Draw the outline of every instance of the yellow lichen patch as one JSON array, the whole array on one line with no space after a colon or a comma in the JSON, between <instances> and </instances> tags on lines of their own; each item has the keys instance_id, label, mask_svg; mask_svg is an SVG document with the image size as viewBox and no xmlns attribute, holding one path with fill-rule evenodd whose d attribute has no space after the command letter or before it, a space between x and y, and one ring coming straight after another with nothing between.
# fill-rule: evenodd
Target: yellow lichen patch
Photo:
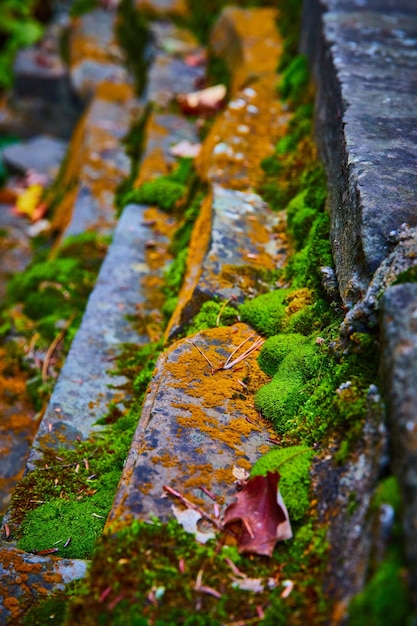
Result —
<instances>
[{"instance_id":1,"label":"yellow lichen patch","mask_svg":"<svg viewBox=\"0 0 417 626\"><path fill-rule=\"evenodd\" d=\"M185 0L134 0L134 4L135 8L152 17L162 18L163 17L186 17L189 12L187 4Z\"/></svg>"},{"instance_id":2,"label":"yellow lichen patch","mask_svg":"<svg viewBox=\"0 0 417 626\"><path fill-rule=\"evenodd\" d=\"M248 87L239 92L229 103L225 111L218 117L204 143L196 162L197 171L202 179L221 184L230 189L247 190L258 188L264 176L261 166L261 161L272 153L276 144L286 133L289 115L277 97L275 79L268 78L254 82Z\"/></svg>"},{"instance_id":3,"label":"yellow lichen patch","mask_svg":"<svg viewBox=\"0 0 417 626\"><path fill-rule=\"evenodd\" d=\"M232 76L232 94L244 85L260 76L268 75L272 78L276 76L276 72L282 51L283 42L276 25L278 14L276 10L271 8L260 8L248 10L235 7L227 7L222 13L211 34L210 44L213 51L217 56L224 56Z\"/></svg>"}]
</instances>

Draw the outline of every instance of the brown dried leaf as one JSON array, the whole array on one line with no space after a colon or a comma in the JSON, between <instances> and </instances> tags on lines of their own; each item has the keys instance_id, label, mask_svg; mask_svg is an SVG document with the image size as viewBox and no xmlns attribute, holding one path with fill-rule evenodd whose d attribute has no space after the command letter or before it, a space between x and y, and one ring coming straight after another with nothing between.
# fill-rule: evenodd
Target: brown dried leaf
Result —
<instances>
[{"instance_id":1,"label":"brown dried leaf","mask_svg":"<svg viewBox=\"0 0 417 626\"><path fill-rule=\"evenodd\" d=\"M268 472L266 476L256 476L250 479L244 487L238 494L236 502L228 506L225 512L224 527L229 529L237 535L238 548L240 553L254 553L262 555L271 556L277 541L288 539L292 537L292 533L287 511L278 490L278 485L280 476L278 472Z\"/></svg>"}]
</instances>

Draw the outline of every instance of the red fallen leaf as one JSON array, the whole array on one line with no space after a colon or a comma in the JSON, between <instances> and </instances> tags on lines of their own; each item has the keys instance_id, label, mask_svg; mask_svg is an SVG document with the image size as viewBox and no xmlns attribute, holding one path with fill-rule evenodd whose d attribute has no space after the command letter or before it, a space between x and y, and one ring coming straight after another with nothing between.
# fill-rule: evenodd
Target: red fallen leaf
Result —
<instances>
[{"instance_id":1,"label":"red fallen leaf","mask_svg":"<svg viewBox=\"0 0 417 626\"><path fill-rule=\"evenodd\" d=\"M221 84L215 86L186 94L180 94L176 97L183 114L198 115L212 113L218 111L222 106L225 100L227 88Z\"/></svg>"},{"instance_id":2,"label":"red fallen leaf","mask_svg":"<svg viewBox=\"0 0 417 626\"><path fill-rule=\"evenodd\" d=\"M268 472L266 476L256 476L248 480L245 486L237 495L237 501L226 508L224 519L224 527L237 532L238 549L240 553L253 553L262 555L271 556L277 541L288 539L292 537L292 533L287 511L278 490L278 485L280 476L278 472Z\"/></svg>"}]
</instances>

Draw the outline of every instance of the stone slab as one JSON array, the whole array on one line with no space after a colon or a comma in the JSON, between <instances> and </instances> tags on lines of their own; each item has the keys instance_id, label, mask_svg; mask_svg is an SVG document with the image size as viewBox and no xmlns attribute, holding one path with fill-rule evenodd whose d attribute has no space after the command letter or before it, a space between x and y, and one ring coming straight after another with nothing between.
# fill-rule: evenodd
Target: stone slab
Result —
<instances>
[{"instance_id":1,"label":"stone slab","mask_svg":"<svg viewBox=\"0 0 417 626\"><path fill-rule=\"evenodd\" d=\"M32 170L47 175L51 180L57 172L65 156L68 145L64 140L45 135L39 135L29 140L8 146L2 150L2 157L8 167L13 170L17 170L20 173L24 173L28 170Z\"/></svg>"},{"instance_id":2,"label":"stone slab","mask_svg":"<svg viewBox=\"0 0 417 626\"><path fill-rule=\"evenodd\" d=\"M316 121L317 139L328 170L329 182L329 203L332 225L332 244L342 299L348 307L356 303L363 295L373 274L392 249L390 234L405 222L412 226L417 225L417 155L415 149L417 126L417 83L414 69L417 58L417 17L413 0L401 0L395 3L365 0L359 4L353 0L309 0L304 7L303 49L309 56L317 88Z\"/></svg>"},{"instance_id":3,"label":"stone slab","mask_svg":"<svg viewBox=\"0 0 417 626\"><path fill-rule=\"evenodd\" d=\"M148 117L145 128L145 137L140 166L137 178L134 183L134 187L138 187L143 183L169 173L178 159L170 153L170 149L176 144L182 141L188 141L192 143L198 142L197 130L194 122L190 121L183 117L172 113L155 113L151 112Z\"/></svg>"},{"instance_id":4,"label":"stone slab","mask_svg":"<svg viewBox=\"0 0 417 626\"><path fill-rule=\"evenodd\" d=\"M282 267L286 259L287 247L285 232L285 215L281 213L274 213L258 194L225 189L217 185L213 185L212 193L207 197L202 207L193 232L188 255L186 273L180 293L178 306L172 317L167 330L167 336L175 336L199 309L204 301L218 297L225 300L232 298L240 303L246 298L270 290L270 285L265 282L265 272Z\"/></svg>"},{"instance_id":5,"label":"stone slab","mask_svg":"<svg viewBox=\"0 0 417 626\"><path fill-rule=\"evenodd\" d=\"M95 422L106 414L110 403L118 404L122 409L126 397L116 387L126 381L123 376L113 376L110 372L114 367L115 359L120 352L124 343L132 342L139 344L148 341L148 336L139 332L127 318L137 313L138 307L145 299L147 294L141 288L141 281L160 274L160 268L150 269L146 257L146 241L153 240L155 245L166 243L166 237L145 223L146 207L127 205L118 223L111 246L101 268L95 287L90 296L81 325L72 344L34 441L28 463L28 469L33 468L33 462L41 453L42 446L71 445L77 436L83 438L89 436Z\"/></svg>"},{"instance_id":6,"label":"stone slab","mask_svg":"<svg viewBox=\"0 0 417 626\"><path fill-rule=\"evenodd\" d=\"M63 590L66 584L74 580L85 577L87 569L87 562L82 560L59 559L31 554L3 545L0 550L0 625L13 624L20 624L24 614L33 604L37 600L41 599L55 591Z\"/></svg>"},{"instance_id":7,"label":"stone slab","mask_svg":"<svg viewBox=\"0 0 417 626\"><path fill-rule=\"evenodd\" d=\"M276 72L282 52L282 40L278 32L277 25L278 12L273 8L268 7L264 8L245 9L233 6L229 6L223 10L210 35L210 45L211 51L215 56L223 57L231 73L231 91L233 95L240 89L261 78L268 76L273 84L277 81L277 76Z\"/></svg>"},{"instance_id":8,"label":"stone slab","mask_svg":"<svg viewBox=\"0 0 417 626\"><path fill-rule=\"evenodd\" d=\"M142 414L124 470L109 520L111 527L130 522L134 518L147 519L154 514L165 520L172 516L170 499L164 496L163 485L176 489L195 502L212 508L213 502L201 490L202 486L214 494L219 505L232 500L237 492L232 471L234 465L248 470L260 455L270 448L271 431L253 407L253 395L258 386L266 381L266 375L259 370L256 351L232 369L213 371L197 348L204 351L215 367L219 367L243 340L247 339L242 351L252 345L258 337L246 324L238 324L231 327L212 329L198 333L191 338L179 341L165 351L159 360L144 403Z\"/></svg>"},{"instance_id":9,"label":"stone slab","mask_svg":"<svg viewBox=\"0 0 417 626\"><path fill-rule=\"evenodd\" d=\"M52 224L53 231L72 236L89 230L107 235L113 231L116 221L115 194L119 185L130 173L130 160L121 141L130 129L133 122L139 118L142 110L130 86L101 83L97 89L95 95L75 130L72 138L64 167L54 193L58 195L58 204L55 209ZM52 196L49 201L55 201Z\"/></svg>"},{"instance_id":10,"label":"stone slab","mask_svg":"<svg viewBox=\"0 0 417 626\"><path fill-rule=\"evenodd\" d=\"M408 283L389 287L382 300L382 375L385 382L384 388L388 411L388 420L392 441L394 470L402 489L403 499L403 525L405 537L404 544L409 564L410 578L410 589L417 606L417 547L416 543L417 529L417 416L416 412L417 400L417 284Z\"/></svg>"},{"instance_id":11,"label":"stone slab","mask_svg":"<svg viewBox=\"0 0 417 626\"><path fill-rule=\"evenodd\" d=\"M247 87L238 91L228 103L226 109L218 116L205 140L196 164L198 173L203 180L220 185L226 188L247 191L258 188L265 177L261 165L263 159L273 154L276 143L286 133L289 114L277 97L275 77L259 80L255 80Z\"/></svg>"},{"instance_id":12,"label":"stone slab","mask_svg":"<svg viewBox=\"0 0 417 626\"><path fill-rule=\"evenodd\" d=\"M124 65L124 57L115 36L115 31L117 15L116 11L106 10L98 8L74 19L70 32L69 51L70 58L69 62L71 83L73 88L84 101L92 96L97 86L102 82L110 82L116 84L132 84L132 78Z\"/></svg>"}]
</instances>

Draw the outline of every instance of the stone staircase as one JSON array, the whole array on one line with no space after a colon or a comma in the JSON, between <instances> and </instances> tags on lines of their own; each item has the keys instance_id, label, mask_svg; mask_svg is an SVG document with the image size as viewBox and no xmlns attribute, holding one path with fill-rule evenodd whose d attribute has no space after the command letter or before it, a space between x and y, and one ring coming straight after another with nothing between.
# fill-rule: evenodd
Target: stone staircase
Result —
<instances>
[{"instance_id":1,"label":"stone staircase","mask_svg":"<svg viewBox=\"0 0 417 626\"><path fill-rule=\"evenodd\" d=\"M202 57L203 50L188 30L174 24L171 15L186 16L187 10L180 1L148 2L138 0L135 7L149 15L151 40L144 52L149 61L146 85L139 96L115 35L118 17L115 9L96 9L75 20L70 30L68 80L85 110L76 125L57 182L59 193L51 229L59 234L56 245L67 236L90 231L113 237L79 328L33 442L26 467L26 475L35 471L46 450L69 448L103 428L96 423L113 407L125 415L132 401L127 378L113 369L127 344L141 346L164 340L166 346L157 361L104 533L110 535L137 520L172 517L171 500L161 495L166 484L204 507L230 502L234 496L233 467L249 470L257 459L276 443L276 434L254 408L254 394L268 379L256 360L263 339L244 322L199 331L190 338L181 338L203 303L217 298L224 303L238 303L270 289L263 277L284 266L290 253L284 212L274 212L255 191L262 177L261 162L285 134L290 115L278 97L276 70L283 50L275 24L277 12L269 8L250 10L227 6L211 34L211 51L222 58L230 74L228 100L209 129L194 165L206 192L191 234L184 279L175 308L162 337L160 287L168 264L172 261L171 240L183 217L131 200L117 217L117 195L122 183L129 177L134 189L172 171L177 162L171 148L182 141L198 143L197 121L178 110L177 96L195 91L205 78L205 63L191 64L188 57ZM379 169L379 141L373 146L370 127L375 111L364 121L353 103L345 113L344 76L337 49L329 47L340 24L353 20L359 31L369 19L377 30L385 18L378 6L365 15L331 1L323 17L314 0L306 3L302 44L312 60L318 95L316 126L329 176L329 199L335 260L344 305L355 305L347 319L345 332L369 321L373 274L396 253L392 232L406 220L413 227L413 173L401 167L410 191L409 211L392 211L382 227L378 219L379 202L387 206L397 193L393 180L382 187L367 182ZM331 448L320 451L312 470L315 496L320 517L330 519L331 573L337 572L332 591L337 606L331 623L343 623L348 600L363 584L373 538L367 509L381 469L386 435L382 427L371 414L357 451L341 470L334 465ZM415 572L413 513L416 499L412 471L414 455L412 444L400 442L404 427L411 441L415 420L410 407L415 394L415 358L417 339L412 322L417 294L412 284L390 287L394 277L376 284L378 298L384 290L382 322L388 422L399 414L402 423L393 427L399 478L410 497L405 516L412 580ZM13 542L20 529L9 510L4 519L0 552L0 624L18 624L33 601L63 588L69 581L84 577L89 563L83 560L23 552ZM123 142L130 129L142 127L143 139L139 168L129 160ZM407 60L409 48L400 36L404 46L377 40L375 45L382 56L402 49ZM359 149L354 127L353 121L361 120L371 140ZM360 35L336 38L338 44L358 50ZM414 255L406 253L396 268L395 276L414 265ZM402 0L398 29L405 30L404 14L410 20L410 6ZM366 99L359 70L353 97ZM348 515L349 493L357 492L360 505ZM388 151L400 160L401 145L396 147L390 139ZM323 34L319 45L311 40L315 27ZM233 359L249 348L246 358L233 366ZM376 155L371 167L362 161L364 155ZM382 241L376 253L369 242L375 238ZM405 135L403 118L395 121ZM414 243L414 229L406 234ZM395 27L396 9L390 18ZM330 90L326 81L338 86Z\"/></svg>"}]
</instances>

